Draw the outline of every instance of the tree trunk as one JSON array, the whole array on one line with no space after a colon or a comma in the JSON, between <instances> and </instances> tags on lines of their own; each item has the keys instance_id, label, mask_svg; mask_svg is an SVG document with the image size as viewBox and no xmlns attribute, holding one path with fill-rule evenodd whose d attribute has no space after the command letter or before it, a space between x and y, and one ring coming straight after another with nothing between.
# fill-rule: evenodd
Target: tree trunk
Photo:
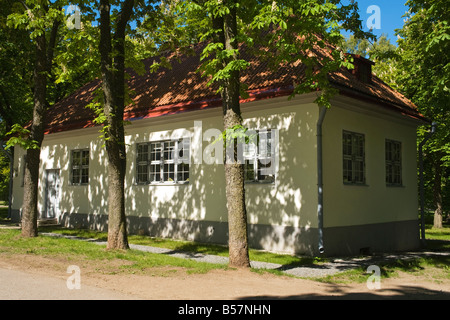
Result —
<instances>
[{"instance_id":1,"label":"tree trunk","mask_svg":"<svg viewBox=\"0 0 450 320\"><path fill-rule=\"evenodd\" d=\"M29 139L33 143L34 147L27 150L27 154L25 164L24 187L24 196L22 208L22 236L27 237L35 237L38 233L37 227L38 211L37 207L38 197L39 174L40 160L40 150L44 136L45 117L47 106L47 77L50 72L54 54L54 49L57 39L57 34L61 21L55 20L51 29L49 42L47 47L47 42L45 30L42 30L42 34L36 37L34 41L35 43L36 53L33 80L34 87L33 92L34 103L33 116L30 132Z\"/></svg>"},{"instance_id":2,"label":"tree trunk","mask_svg":"<svg viewBox=\"0 0 450 320\"><path fill-rule=\"evenodd\" d=\"M36 55L34 75L34 107L32 124L29 139L35 142L38 148L28 149L26 159L24 181L24 196L22 210L22 236L27 237L36 237L38 233L37 227L38 211L37 207L38 197L39 172L40 158L40 148L43 140L44 132L44 119L46 108L46 88L47 82L46 78L47 66L46 41L45 34L39 36L35 39L36 47Z\"/></svg>"},{"instance_id":3,"label":"tree trunk","mask_svg":"<svg viewBox=\"0 0 450 320\"><path fill-rule=\"evenodd\" d=\"M125 147L123 118L125 99L124 85L125 63L125 28L133 10L134 0L127 0L124 4L117 20L116 30L114 36L113 46L112 43L110 13L110 5L108 0L102 0L100 4L100 17L101 21L100 26L100 46L101 60L102 82L104 97L104 112L106 119L105 128L106 148L108 159L108 249L129 249L126 223L124 182L126 167L126 152Z\"/></svg>"},{"instance_id":4,"label":"tree trunk","mask_svg":"<svg viewBox=\"0 0 450 320\"><path fill-rule=\"evenodd\" d=\"M433 192L434 205L435 209L434 216L434 225L433 223L434 228L443 228L443 208L442 185L442 164L440 160L440 156L438 155L438 159L434 163L435 175L434 179Z\"/></svg>"},{"instance_id":5,"label":"tree trunk","mask_svg":"<svg viewBox=\"0 0 450 320\"><path fill-rule=\"evenodd\" d=\"M229 265L233 267L242 267L246 268L250 267L248 251L247 217L245 201L244 174L244 169L243 164L238 162L236 155L238 145L234 144L234 152L230 152L234 158L227 157L225 163L226 194L227 202L229 233ZM231 71L231 76L223 81L222 86L223 113L224 129L226 130L242 124L239 97L240 99L240 80L239 71ZM223 17L223 34L224 48L227 50L234 50L239 47L236 40L237 32L236 9L234 6L230 10L230 14ZM238 58L234 56L229 60L224 62L223 68L231 61Z\"/></svg>"},{"instance_id":6,"label":"tree trunk","mask_svg":"<svg viewBox=\"0 0 450 320\"><path fill-rule=\"evenodd\" d=\"M124 168L126 161L117 155L121 153L118 149L119 147L116 143L109 140L106 144L108 159L108 240L107 249L129 249L127 234L127 228L125 212L124 181Z\"/></svg>"}]
</instances>

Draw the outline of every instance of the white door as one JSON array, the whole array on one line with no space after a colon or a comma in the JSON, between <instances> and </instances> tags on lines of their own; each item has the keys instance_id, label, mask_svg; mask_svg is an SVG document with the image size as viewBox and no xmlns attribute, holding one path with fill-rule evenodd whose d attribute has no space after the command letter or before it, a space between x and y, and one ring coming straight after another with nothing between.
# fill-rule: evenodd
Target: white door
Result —
<instances>
[{"instance_id":1,"label":"white door","mask_svg":"<svg viewBox=\"0 0 450 320\"><path fill-rule=\"evenodd\" d=\"M46 219L57 218L58 214L59 204L59 169L52 169L50 170L46 170L45 196L45 208L42 219Z\"/></svg>"}]
</instances>

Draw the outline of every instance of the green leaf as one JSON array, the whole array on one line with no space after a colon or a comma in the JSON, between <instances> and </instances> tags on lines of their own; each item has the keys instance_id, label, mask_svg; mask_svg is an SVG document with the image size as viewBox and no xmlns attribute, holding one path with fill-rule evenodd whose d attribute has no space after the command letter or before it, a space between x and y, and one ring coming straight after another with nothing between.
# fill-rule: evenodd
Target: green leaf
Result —
<instances>
[{"instance_id":1,"label":"green leaf","mask_svg":"<svg viewBox=\"0 0 450 320\"><path fill-rule=\"evenodd\" d=\"M12 127L11 131L7 132L7 136L13 136L7 141L5 149L7 149L6 150L17 145L26 150L31 149L39 149L39 145L37 141L33 140L30 140L29 137L30 132L29 130L24 128L20 125L15 123Z\"/></svg>"}]
</instances>

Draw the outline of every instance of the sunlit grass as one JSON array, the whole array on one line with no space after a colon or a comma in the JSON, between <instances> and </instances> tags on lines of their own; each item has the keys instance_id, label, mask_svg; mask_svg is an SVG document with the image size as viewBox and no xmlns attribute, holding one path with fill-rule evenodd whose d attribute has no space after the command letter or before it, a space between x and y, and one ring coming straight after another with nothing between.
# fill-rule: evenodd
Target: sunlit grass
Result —
<instances>
[{"instance_id":1,"label":"sunlit grass","mask_svg":"<svg viewBox=\"0 0 450 320\"><path fill-rule=\"evenodd\" d=\"M143 252L138 250L116 251L104 250L106 246L84 241L78 241L57 237L42 236L35 238L21 238L19 230L10 230L2 229L0 233L0 253L7 254L31 254L68 259L80 259L123 263L121 270L129 272L167 266L184 268L189 272L205 272L218 268L226 268L226 265L218 265L177 258L168 255ZM129 235L129 243L164 248L179 252L191 252L223 256L228 257L228 246L150 237L142 235ZM449 257L438 258L419 258L410 260L389 262L380 266L382 278L395 277L400 271L418 274L423 270L430 268L437 270L438 278L445 278L450 276L449 268L450 264ZM285 269L326 262L326 258L304 257L286 254L280 254L258 250L250 249L249 253L251 261L259 261L280 264ZM450 226L446 225L441 229L430 228L426 228L427 250L450 252ZM70 229L58 227L40 227L38 231L55 233L103 241L107 241L107 233L85 229ZM368 274L364 267L323 278L320 281L339 282L362 282L367 280ZM257 272L271 272L278 275L285 274L279 270L261 270Z\"/></svg>"},{"instance_id":2,"label":"sunlit grass","mask_svg":"<svg viewBox=\"0 0 450 320\"><path fill-rule=\"evenodd\" d=\"M400 272L402 272L418 276L426 276L431 278L438 282L445 279L450 280L450 256L434 256L432 257L424 257L408 259L398 259L394 261L384 262L380 262L376 265L380 268L380 280L398 277ZM367 282L368 278L375 273L368 271L367 266L362 266L357 268L337 274L315 279L317 281L329 283L362 283Z\"/></svg>"},{"instance_id":3,"label":"sunlit grass","mask_svg":"<svg viewBox=\"0 0 450 320\"><path fill-rule=\"evenodd\" d=\"M450 226L443 225L445 226L442 228L437 228L431 227L426 229L426 238L430 239L439 240L443 240L450 241Z\"/></svg>"},{"instance_id":4,"label":"sunlit grass","mask_svg":"<svg viewBox=\"0 0 450 320\"><path fill-rule=\"evenodd\" d=\"M123 264L122 269L143 270L150 268L168 266L184 268L189 273L204 273L214 269L222 269L227 267L224 265L214 264L198 262L187 259L183 259L161 254L157 254L133 250L122 251L118 250L106 250L104 245L83 241L76 241L69 239L46 236L41 236L33 238L25 238L20 235L20 230L1 229L0 232L0 254L12 255L16 254L37 255L69 260L80 260L101 262L103 261L107 262L114 261L119 264ZM105 268L109 264L105 263Z\"/></svg>"},{"instance_id":5,"label":"sunlit grass","mask_svg":"<svg viewBox=\"0 0 450 320\"><path fill-rule=\"evenodd\" d=\"M137 235L129 235L128 238L130 244L142 245L169 249L174 251L185 252L191 252L228 257L229 253L228 247L223 245L199 243L197 242L168 239ZM283 265L297 266L320 262L322 259L311 257L304 257L286 254L279 254L260 250L250 249L249 252L249 258L253 261L268 262ZM52 228L44 227L40 230L47 232L52 232L61 234L106 241L108 233L83 229Z\"/></svg>"}]
</instances>

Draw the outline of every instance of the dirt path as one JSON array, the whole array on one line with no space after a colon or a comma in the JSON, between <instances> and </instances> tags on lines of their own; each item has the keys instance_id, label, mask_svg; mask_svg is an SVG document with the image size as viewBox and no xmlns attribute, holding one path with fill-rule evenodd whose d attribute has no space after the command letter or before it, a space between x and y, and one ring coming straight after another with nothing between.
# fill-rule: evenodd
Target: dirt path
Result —
<instances>
[{"instance_id":1,"label":"dirt path","mask_svg":"<svg viewBox=\"0 0 450 320\"><path fill-rule=\"evenodd\" d=\"M432 274L414 275L403 273L396 279L381 279L381 288L376 290L369 290L366 283L356 284L329 284L308 280L277 276L269 274L260 274L244 270L216 270L203 274L187 274L184 270L171 267L153 269L137 274L125 274L119 271L98 271L104 269L94 263L79 262L81 285L102 289L109 290L129 299L174 300L223 300L246 299L329 299L333 298L346 299L450 299L450 279L437 281L432 278ZM25 272L34 276L38 279L45 277L60 279L65 284L70 274L67 273L68 261L31 255L0 255L0 268ZM69 289L64 284L60 289L65 295ZM72 265L77 265L77 261L71 261ZM46 299L44 292L41 299ZM90 296L85 299L96 299ZM30 284L30 288L34 285L39 284Z\"/></svg>"}]
</instances>

